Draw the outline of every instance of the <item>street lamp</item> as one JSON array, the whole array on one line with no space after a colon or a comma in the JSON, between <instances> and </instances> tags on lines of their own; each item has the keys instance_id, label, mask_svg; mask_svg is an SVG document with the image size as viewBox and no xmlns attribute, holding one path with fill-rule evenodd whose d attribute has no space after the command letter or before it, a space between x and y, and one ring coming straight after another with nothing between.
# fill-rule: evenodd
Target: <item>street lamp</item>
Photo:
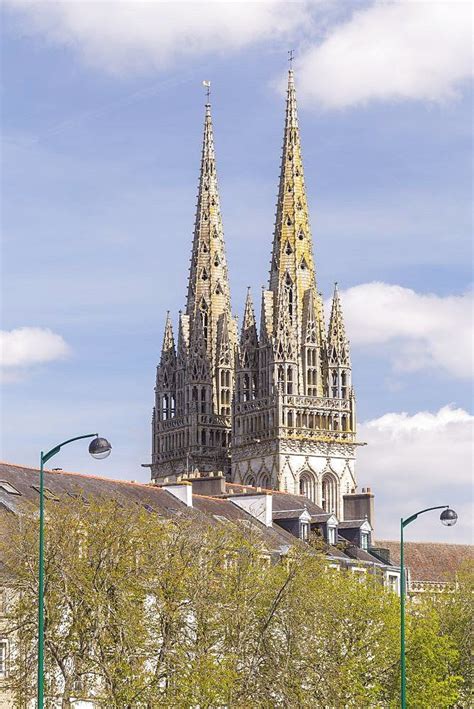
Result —
<instances>
[{"instance_id":1,"label":"street lamp","mask_svg":"<svg viewBox=\"0 0 474 709\"><path fill-rule=\"evenodd\" d=\"M458 516L456 512L447 505L425 508L405 519L401 518L400 527L400 564L401 574L400 597L400 670L401 692L401 709L406 709L406 669L405 646L405 606L406 584L404 562L404 535L403 531L405 527L416 519L420 515L426 512L438 509L444 509L440 516L440 520L444 526L452 526L457 523Z\"/></svg>"},{"instance_id":2,"label":"street lamp","mask_svg":"<svg viewBox=\"0 0 474 709\"><path fill-rule=\"evenodd\" d=\"M38 666L37 689L37 703L38 709L43 709L44 701L44 464L51 458L58 453L63 446L75 441L88 438L93 438L89 446L89 452L94 458L101 459L106 457L110 454L112 447L110 443L104 438L99 437L98 433L94 433L75 437L67 440L54 447L46 453L41 452L40 457L40 490L39 541L39 569L38 592Z\"/></svg>"}]
</instances>

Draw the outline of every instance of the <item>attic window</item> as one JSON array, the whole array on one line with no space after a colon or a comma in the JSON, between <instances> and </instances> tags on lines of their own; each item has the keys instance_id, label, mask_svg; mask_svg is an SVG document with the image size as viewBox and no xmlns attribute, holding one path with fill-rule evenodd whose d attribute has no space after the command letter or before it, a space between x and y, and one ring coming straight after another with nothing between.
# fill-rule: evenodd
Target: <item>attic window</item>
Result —
<instances>
[{"instance_id":1,"label":"attic window","mask_svg":"<svg viewBox=\"0 0 474 709\"><path fill-rule=\"evenodd\" d=\"M46 499L51 500L58 501L59 498L48 488L44 486L43 493L43 494ZM40 492L40 487L38 486L33 485L32 488L36 490L39 494Z\"/></svg>"},{"instance_id":2,"label":"attic window","mask_svg":"<svg viewBox=\"0 0 474 709\"><path fill-rule=\"evenodd\" d=\"M12 485L6 481L0 481L0 488L2 489L9 494L16 495L21 495L21 493Z\"/></svg>"}]
</instances>

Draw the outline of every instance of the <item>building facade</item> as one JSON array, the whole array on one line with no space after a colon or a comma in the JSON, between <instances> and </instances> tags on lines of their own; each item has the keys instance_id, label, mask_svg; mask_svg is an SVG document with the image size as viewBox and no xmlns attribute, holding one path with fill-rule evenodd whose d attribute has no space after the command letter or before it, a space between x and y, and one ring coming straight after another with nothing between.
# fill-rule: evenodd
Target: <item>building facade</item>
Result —
<instances>
[{"instance_id":1,"label":"building facade","mask_svg":"<svg viewBox=\"0 0 474 709\"><path fill-rule=\"evenodd\" d=\"M202 472L222 470L233 482L305 495L323 509L342 518L344 511L344 496L356 492L355 461L356 433L355 401L350 353L337 286L334 291L329 327L325 325L323 301L317 285L298 121L294 75L289 69L283 147L268 289L262 290L260 324L258 328L251 293L247 297L239 341L232 318L215 165L210 106L206 106L206 117L197 214L186 313L181 315L177 351L174 343L171 322L167 320L162 354L157 373L156 398L153 420L152 478L161 482L196 468Z\"/></svg>"}]
</instances>

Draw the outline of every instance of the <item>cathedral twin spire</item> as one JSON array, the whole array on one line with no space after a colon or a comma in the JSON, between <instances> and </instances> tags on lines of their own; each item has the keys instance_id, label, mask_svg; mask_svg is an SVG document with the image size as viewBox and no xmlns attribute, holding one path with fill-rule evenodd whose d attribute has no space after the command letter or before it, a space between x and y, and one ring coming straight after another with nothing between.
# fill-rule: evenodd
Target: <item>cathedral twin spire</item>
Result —
<instances>
[{"instance_id":1,"label":"cathedral twin spire","mask_svg":"<svg viewBox=\"0 0 474 709\"><path fill-rule=\"evenodd\" d=\"M203 470L203 459L212 468L211 459L229 455L231 402L233 398L253 399L270 394L275 386L285 386L285 392L307 395L329 395L329 352L333 364L350 368L348 344L345 335L339 297L336 289L328 336L325 330L322 297L317 291L312 242L304 177L293 71L289 69L284 134L276 217L268 291L263 289L259 335L250 291L247 295L240 339L237 343L236 324L231 312L230 292L221 215L210 103L206 103L197 206L185 313L180 313L177 349L169 316L166 321L162 353L157 375L152 474L156 477L183 469L185 459L188 470L190 451ZM234 392L234 371L237 378Z\"/></svg>"}]
</instances>

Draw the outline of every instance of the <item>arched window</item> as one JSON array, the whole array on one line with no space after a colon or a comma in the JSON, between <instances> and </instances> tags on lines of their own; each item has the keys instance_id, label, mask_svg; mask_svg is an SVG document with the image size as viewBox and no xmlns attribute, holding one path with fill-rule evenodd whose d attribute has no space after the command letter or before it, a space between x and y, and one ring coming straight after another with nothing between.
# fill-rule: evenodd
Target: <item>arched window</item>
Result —
<instances>
[{"instance_id":1,"label":"arched window","mask_svg":"<svg viewBox=\"0 0 474 709\"><path fill-rule=\"evenodd\" d=\"M322 506L326 512L337 514L337 481L334 475L330 473L326 473L323 477L322 482Z\"/></svg>"},{"instance_id":2,"label":"arched window","mask_svg":"<svg viewBox=\"0 0 474 709\"><path fill-rule=\"evenodd\" d=\"M313 501L315 500L315 480L313 475L309 471L301 473L299 481L299 487L300 495L302 495Z\"/></svg>"}]
</instances>

